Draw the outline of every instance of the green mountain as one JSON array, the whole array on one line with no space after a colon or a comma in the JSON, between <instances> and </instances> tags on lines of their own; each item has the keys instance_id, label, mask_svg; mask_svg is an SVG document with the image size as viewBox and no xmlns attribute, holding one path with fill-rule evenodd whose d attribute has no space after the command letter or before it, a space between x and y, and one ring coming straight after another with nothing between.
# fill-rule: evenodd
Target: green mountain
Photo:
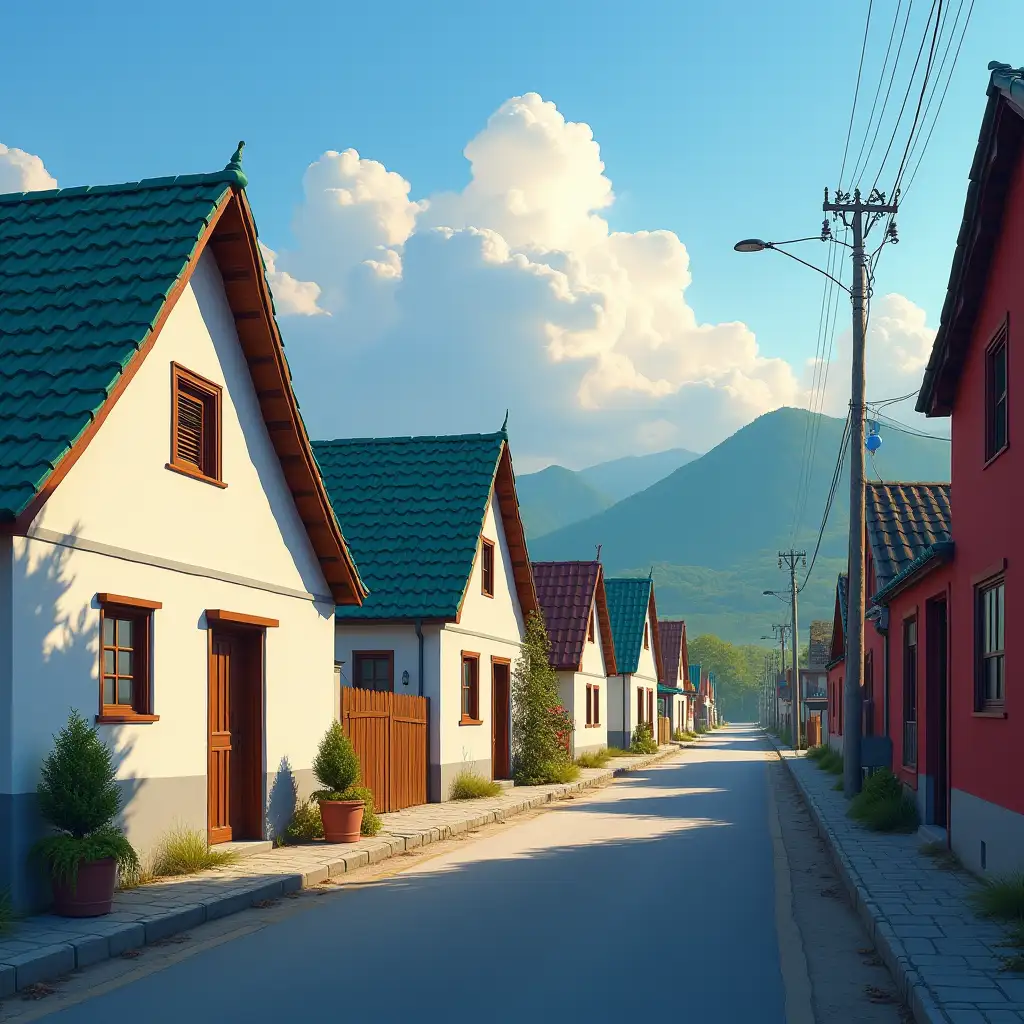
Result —
<instances>
[{"instance_id":1,"label":"green mountain","mask_svg":"<svg viewBox=\"0 0 1024 1024\"><path fill-rule=\"evenodd\" d=\"M777 567L776 551L794 544L807 552L810 563L843 432L843 421L788 408L761 416L704 455L642 491L585 520L564 527L531 542L531 556L537 560L591 558L597 544L602 544L602 558L609 573L645 574L654 568L659 615L686 617L690 636L709 631L738 644L757 641L770 623L788 615L788 608L761 594L764 589L785 589L789 581ZM949 442L910 435L882 426L882 449L868 461L868 479L949 480ZM836 573L846 564L849 476L844 466L812 579L801 597L801 623L813 618L831 618ZM794 530L805 448L816 431L817 438L800 523Z\"/></svg>"},{"instance_id":2,"label":"green mountain","mask_svg":"<svg viewBox=\"0 0 1024 1024\"><path fill-rule=\"evenodd\" d=\"M596 465L580 471L579 476L587 483L616 502L645 489L684 465L700 458L700 454L678 448L641 456L628 456Z\"/></svg>"},{"instance_id":3,"label":"green mountain","mask_svg":"<svg viewBox=\"0 0 1024 1024\"><path fill-rule=\"evenodd\" d=\"M552 465L539 472L518 477L516 483L521 513L528 537L535 538L569 524L589 517L612 505L612 500L583 480L580 474L560 466Z\"/></svg>"}]
</instances>

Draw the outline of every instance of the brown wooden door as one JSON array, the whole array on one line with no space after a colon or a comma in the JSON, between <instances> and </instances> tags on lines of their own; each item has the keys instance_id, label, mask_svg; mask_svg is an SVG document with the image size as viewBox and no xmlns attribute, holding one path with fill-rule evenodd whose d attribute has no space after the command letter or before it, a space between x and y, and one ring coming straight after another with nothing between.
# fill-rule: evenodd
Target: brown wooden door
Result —
<instances>
[{"instance_id":1,"label":"brown wooden door","mask_svg":"<svg viewBox=\"0 0 1024 1024\"><path fill-rule=\"evenodd\" d=\"M233 837L231 821L232 787L231 673L234 656L233 637L215 634L211 638L209 675L208 816L209 843L213 844L231 841Z\"/></svg>"},{"instance_id":2,"label":"brown wooden door","mask_svg":"<svg viewBox=\"0 0 1024 1024\"><path fill-rule=\"evenodd\" d=\"M510 666L509 662L496 661L492 662L492 775L494 779L507 779L511 777L510 751Z\"/></svg>"}]
</instances>

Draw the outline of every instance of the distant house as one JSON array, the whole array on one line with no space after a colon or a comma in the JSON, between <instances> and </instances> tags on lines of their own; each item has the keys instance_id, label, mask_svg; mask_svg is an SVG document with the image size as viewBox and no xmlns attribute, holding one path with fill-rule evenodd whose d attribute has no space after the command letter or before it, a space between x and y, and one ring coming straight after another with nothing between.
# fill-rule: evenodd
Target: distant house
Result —
<instances>
[{"instance_id":1,"label":"distant house","mask_svg":"<svg viewBox=\"0 0 1024 1024\"><path fill-rule=\"evenodd\" d=\"M688 698L691 705L691 729L707 728L707 704L705 692L702 683L702 667L700 663L688 665L690 690L691 694Z\"/></svg>"},{"instance_id":2,"label":"distant house","mask_svg":"<svg viewBox=\"0 0 1024 1024\"><path fill-rule=\"evenodd\" d=\"M617 673L608 680L608 741L611 746L629 748L634 727L643 722L650 724L653 736L657 737L656 706L656 690L662 674L661 655L653 581L649 579L617 578L605 580Z\"/></svg>"},{"instance_id":3,"label":"distant house","mask_svg":"<svg viewBox=\"0 0 1024 1024\"><path fill-rule=\"evenodd\" d=\"M661 714L670 720L672 732L689 730L692 719L691 699L689 695L689 668L685 622L681 620L660 620L659 627L663 674L660 680L658 689Z\"/></svg>"},{"instance_id":4,"label":"distant house","mask_svg":"<svg viewBox=\"0 0 1024 1024\"><path fill-rule=\"evenodd\" d=\"M616 676L617 670L602 567L599 561L585 562L550 562L532 563L538 601L543 614L551 646L551 664L558 674L559 691L562 703L574 720L573 755L608 747L608 676Z\"/></svg>"},{"instance_id":5,"label":"distant house","mask_svg":"<svg viewBox=\"0 0 1024 1024\"><path fill-rule=\"evenodd\" d=\"M377 438L316 442L313 447L336 511L371 593L360 607L337 607L336 656L340 685L424 696L429 699L429 799L447 800L452 780L464 768L491 779L511 778L511 673L524 633L525 617L538 606L516 494L507 433L498 433L429 437Z\"/></svg>"},{"instance_id":6,"label":"distant house","mask_svg":"<svg viewBox=\"0 0 1024 1024\"><path fill-rule=\"evenodd\" d=\"M842 572L837 578L835 594L833 626L828 661L826 665L828 706L827 707L827 744L841 753L844 721L843 693L845 661L845 641L847 621L848 587L848 574Z\"/></svg>"},{"instance_id":7,"label":"distant house","mask_svg":"<svg viewBox=\"0 0 1024 1024\"><path fill-rule=\"evenodd\" d=\"M175 825L197 829L212 843L265 839L288 823L298 793L309 794L316 746L333 715L334 608L358 606L365 594L317 469L292 387L246 195L239 151L222 173L0 196L0 608L0 891L9 887L18 907L35 903L25 854L40 832L35 795L41 764L72 707L84 715L113 749L128 837L144 855Z\"/></svg>"}]
</instances>

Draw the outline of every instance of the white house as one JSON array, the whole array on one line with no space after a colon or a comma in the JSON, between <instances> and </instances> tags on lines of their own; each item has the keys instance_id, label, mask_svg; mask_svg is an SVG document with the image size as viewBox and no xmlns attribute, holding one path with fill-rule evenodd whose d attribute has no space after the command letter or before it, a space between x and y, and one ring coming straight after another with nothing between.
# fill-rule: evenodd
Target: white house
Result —
<instances>
[{"instance_id":1,"label":"white house","mask_svg":"<svg viewBox=\"0 0 1024 1024\"><path fill-rule=\"evenodd\" d=\"M658 686L660 713L669 719L672 732L689 730L692 724L692 697L689 696L689 665L685 622L681 620L660 620L659 631L663 673Z\"/></svg>"},{"instance_id":2,"label":"white house","mask_svg":"<svg viewBox=\"0 0 1024 1024\"><path fill-rule=\"evenodd\" d=\"M507 434L504 429L496 433L458 436L340 440L314 443L314 449L339 519L371 593L361 607L343 606L337 609L336 657L341 684L429 697L429 799L447 800L452 781L463 768L494 780L511 777L511 674L524 634L525 617L538 606L516 494Z\"/></svg>"},{"instance_id":3,"label":"white house","mask_svg":"<svg viewBox=\"0 0 1024 1024\"><path fill-rule=\"evenodd\" d=\"M656 693L659 678L663 675L659 634L653 583L652 579L616 578L605 581L610 624L613 638L616 674L608 677L608 741L611 746L629 748L635 726L643 722L650 723L653 736L657 738Z\"/></svg>"},{"instance_id":4,"label":"white house","mask_svg":"<svg viewBox=\"0 0 1024 1024\"><path fill-rule=\"evenodd\" d=\"M557 673L561 703L574 719L573 755L601 749L608 746L608 695L607 677L617 673L602 567L598 561L532 563L537 595L551 645L550 663Z\"/></svg>"},{"instance_id":5,"label":"white house","mask_svg":"<svg viewBox=\"0 0 1024 1024\"><path fill-rule=\"evenodd\" d=\"M39 902L25 853L41 831L35 796L41 762L73 707L87 717L114 750L129 838L143 853L176 823L202 830L212 843L263 839L286 822L299 794L312 788L311 762L333 710L334 607L357 606L365 594L323 486L295 400L244 190L240 149L223 173L0 197L0 754L0 889L9 886L19 907Z\"/></svg>"}]
</instances>

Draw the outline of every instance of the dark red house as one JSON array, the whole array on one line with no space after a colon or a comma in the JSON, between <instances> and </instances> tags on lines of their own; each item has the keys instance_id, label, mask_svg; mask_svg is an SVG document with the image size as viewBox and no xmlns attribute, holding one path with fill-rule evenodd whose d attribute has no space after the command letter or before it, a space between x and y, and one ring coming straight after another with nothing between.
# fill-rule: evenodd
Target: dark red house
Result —
<instances>
[{"instance_id":1,"label":"dark red house","mask_svg":"<svg viewBox=\"0 0 1024 1024\"><path fill-rule=\"evenodd\" d=\"M829 657L826 667L827 673L828 706L827 715L828 744L835 749L841 749L843 730L843 688L845 673L845 639L847 623L848 589L848 574L840 573L837 579L833 627Z\"/></svg>"},{"instance_id":2,"label":"dark red house","mask_svg":"<svg viewBox=\"0 0 1024 1024\"><path fill-rule=\"evenodd\" d=\"M1024 856L1024 675L1015 674L1024 656L1024 592L1013 575L1024 562L1024 530L1020 529L1024 500L1024 439L1014 410L1024 394L1024 350L1018 350L1024 318L1024 71L993 64L986 106L940 324L916 408L931 417L951 417L955 557L949 568L948 626L950 845L971 870L1001 873L1022 869Z\"/></svg>"}]
</instances>

